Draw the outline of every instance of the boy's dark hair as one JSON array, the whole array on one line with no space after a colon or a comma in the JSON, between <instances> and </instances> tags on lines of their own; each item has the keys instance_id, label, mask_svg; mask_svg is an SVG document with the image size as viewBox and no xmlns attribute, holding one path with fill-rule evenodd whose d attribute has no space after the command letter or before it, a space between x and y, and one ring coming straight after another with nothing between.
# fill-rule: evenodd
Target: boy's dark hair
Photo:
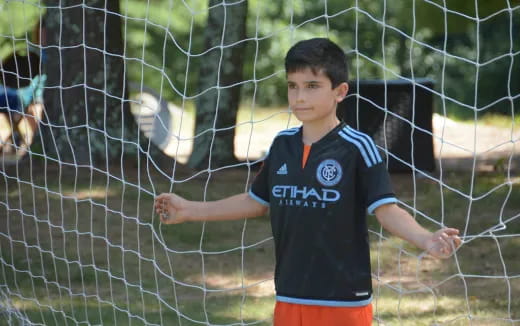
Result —
<instances>
[{"instance_id":1,"label":"boy's dark hair","mask_svg":"<svg viewBox=\"0 0 520 326\"><path fill-rule=\"evenodd\" d=\"M346 82L348 78L348 71L346 55L342 49L333 42L326 38L314 38L301 41L292 46L287 53L285 60L285 65L286 73L294 72L309 68L316 74L321 71L331 80L333 89L343 82Z\"/></svg>"}]
</instances>

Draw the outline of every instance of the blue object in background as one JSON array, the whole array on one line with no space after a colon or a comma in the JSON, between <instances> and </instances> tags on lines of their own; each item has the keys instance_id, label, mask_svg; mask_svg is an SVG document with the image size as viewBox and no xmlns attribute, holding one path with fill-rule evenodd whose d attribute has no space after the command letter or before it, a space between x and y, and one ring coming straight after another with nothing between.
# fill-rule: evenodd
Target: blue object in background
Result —
<instances>
[{"instance_id":1,"label":"blue object in background","mask_svg":"<svg viewBox=\"0 0 520 326\"><path fill-rule=\"evenodd\" d=\"M8 110L13 111L21 112L23 110L18 92L18 90L11 88L5 87L2 85L0 85L0 112L7 112Z\"/></svg>"}]
</instances>

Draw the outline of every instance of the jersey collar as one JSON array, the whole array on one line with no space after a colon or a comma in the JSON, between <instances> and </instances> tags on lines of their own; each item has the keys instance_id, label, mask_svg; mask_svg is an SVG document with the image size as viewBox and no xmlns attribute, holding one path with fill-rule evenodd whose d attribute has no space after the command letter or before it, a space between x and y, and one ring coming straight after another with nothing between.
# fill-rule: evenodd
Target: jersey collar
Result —
<instances>
[{"instance_id":1,"label":"jersey collar","mask_svg":"<svg viewBox=\"0 0 520 326\"><path fill-rule=\"evenodd\" d=\"M345 122L341 121L340 122L340 123L326 134L321 139L311 145L314 146L319 145L323 143L326 143L338 136L338 132L347 126ZM303 145L303 126L301 126L299 132L300 136L300 140Z\"/></svg>"}]
</instances>

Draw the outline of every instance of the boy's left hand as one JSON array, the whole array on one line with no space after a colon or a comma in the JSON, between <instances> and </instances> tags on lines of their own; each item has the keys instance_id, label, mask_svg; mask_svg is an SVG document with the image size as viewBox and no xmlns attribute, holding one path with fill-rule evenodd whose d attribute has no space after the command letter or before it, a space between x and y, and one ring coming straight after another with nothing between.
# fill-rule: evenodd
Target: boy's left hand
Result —
<instances>
[{"instance_id":1,"label":"boy's left hand","mask_svg":"<svg viewBox=\"0 0 520 326\"><path fill-rule=\"evenodd\" d=\"M462 241L458 236L459 230L452 228L445 228L439 230L431 235L425 242L425 250L431 255L437 258L447 258L452 255L455 250L461 245Z\"/></svg>"}]
</instances>

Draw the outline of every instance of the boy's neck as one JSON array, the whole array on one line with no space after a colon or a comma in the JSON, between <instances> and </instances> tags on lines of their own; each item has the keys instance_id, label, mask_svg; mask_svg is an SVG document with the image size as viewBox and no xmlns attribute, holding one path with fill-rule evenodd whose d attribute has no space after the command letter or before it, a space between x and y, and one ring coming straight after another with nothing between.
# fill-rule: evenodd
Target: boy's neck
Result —
<instances>
[{"instance_id":1,"label":"boy's neck","mask_svg":"<svg viewBox=\"0 0 520 326\"><path fill-rule=\"evenodd\" d=\"M316 121L308 121L303 123L302 141L306 145L311 145L316 142L322 138L338 125L340 122L335 115L332 119Z\"/></svg>"}]
</instances>

